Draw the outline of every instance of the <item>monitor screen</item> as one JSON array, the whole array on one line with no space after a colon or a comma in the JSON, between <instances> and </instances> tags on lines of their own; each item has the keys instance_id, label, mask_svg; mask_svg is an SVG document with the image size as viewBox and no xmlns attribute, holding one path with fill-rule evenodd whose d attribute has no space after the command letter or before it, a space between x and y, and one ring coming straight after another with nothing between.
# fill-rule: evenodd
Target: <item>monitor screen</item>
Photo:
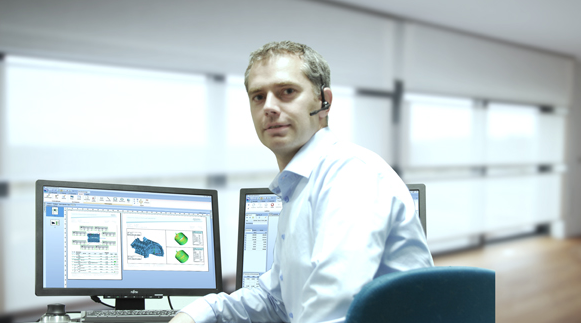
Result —
<instances>
[{"instance_id":1,"label":"monitor screen","mask_svg":"<svg viewBox=\"0 0 581 323\"><path fill-rule=\"evenodd\" d=\"M83 295L116 298L116 304L129 303L126 299L134 299L137 304L144 303L144 298L158 298L169 295L184 296L198 296L222 291L217 192L212 190L105 184L48 181L38 180L36 186L36 296L63 295Z\"/></svg>"},{"instance_id":2,"label":"monitor screen","mask_svg":"<svg viewBox=\"0 0 581 323\"><path fill-rule=\"evenodd\" d=\"M237 266L236 289L244 287L259 287L258 277L271 268L274 260L274 248L279 217L282 209L282 200L266 188L256 188L254 189L241 189L240 193L239 220L238 253ZM425 233L427 234L425 212L425 184L408 184L408 188L414 202L415 211L421 222Z\"/></svg>"},{"instance_id":3,"label":"monitor screen","mask_svg":"<svg viewBox=\"0 0 581 323\"><path fill-rule=\"evenodd\" d=\"M406 184L410 192L412 199L414 203L416 213L420 219L421 224L425 234L427 237L427 228L426 205L426 189L424 184Z\"/></svg>"},{"instance_id":4,"label":"monitor screen","mask_svg":"<svg viewBox=\"0 0 581 323\"><path fill-rule=\"evenodd\" d=\"M238 240L238 255L236 289L243 287L258 287L258 277L271 268L273 262L274 248L279 216L282 209L282 202L280 198L265 188L259 189L242 189L240 199L239 235Z\"/></svg>"}]
</instances>

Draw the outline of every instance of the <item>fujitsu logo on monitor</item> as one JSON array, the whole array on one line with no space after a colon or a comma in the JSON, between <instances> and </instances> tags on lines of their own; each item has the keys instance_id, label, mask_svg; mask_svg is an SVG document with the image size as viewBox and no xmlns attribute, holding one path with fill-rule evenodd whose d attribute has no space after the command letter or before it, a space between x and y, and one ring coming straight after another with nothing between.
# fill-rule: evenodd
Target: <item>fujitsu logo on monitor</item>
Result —
<instances>
[{"instance_id":1,"label":"fujitsu logo on monitor","mask_svg":"<svg viewBox=\"0 0 581 323\"><path fill-rule=\"evenodd\" d=\"M133 290L131 291L130 292L130 293L135 294L139 293L138 292L137 290Z\"/></svg>"}]
</instances>

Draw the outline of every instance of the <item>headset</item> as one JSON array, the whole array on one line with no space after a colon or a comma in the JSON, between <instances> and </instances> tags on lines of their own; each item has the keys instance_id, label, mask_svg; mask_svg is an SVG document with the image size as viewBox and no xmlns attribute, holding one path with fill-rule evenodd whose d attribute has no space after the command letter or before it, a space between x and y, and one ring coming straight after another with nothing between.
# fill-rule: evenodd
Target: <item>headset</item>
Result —
<instances>
[{"instance_id":1,"label":"headset","mask_svg":"<svg viewBox=\"0 0 581 323\"><path fill-rule=\"evenodd\" d=\"M313 111L308 114L311 116L313 116L317 114L321 111L327 110L330 108L330 104L325 100L324 93L324 88L325 88L324 84L322 85L321 86L321 94L322 104L321 109Z\"/></svg>"}]
</instances>

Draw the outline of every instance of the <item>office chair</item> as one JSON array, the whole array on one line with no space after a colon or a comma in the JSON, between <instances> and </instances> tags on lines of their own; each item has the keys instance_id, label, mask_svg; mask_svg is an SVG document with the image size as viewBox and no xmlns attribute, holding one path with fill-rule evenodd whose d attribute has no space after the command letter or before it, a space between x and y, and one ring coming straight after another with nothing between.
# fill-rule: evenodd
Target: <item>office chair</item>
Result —
<instances>
[{"instance_id":1,"label":"office chair","mask_svg":"<svg viewBox=\"0 0 581 323\"><path fill-rule=\"evenodd\" d=\"M346 318L346 323L366 323L370 322L379 323L385 322L396 323L429 323L433 322L460 323L466 323L495 322L495 272L491 270L472 267L431 267L387 274L375 279L363 287L361 291L356 295L348 311Z\"/></svg>"}]
</instances>

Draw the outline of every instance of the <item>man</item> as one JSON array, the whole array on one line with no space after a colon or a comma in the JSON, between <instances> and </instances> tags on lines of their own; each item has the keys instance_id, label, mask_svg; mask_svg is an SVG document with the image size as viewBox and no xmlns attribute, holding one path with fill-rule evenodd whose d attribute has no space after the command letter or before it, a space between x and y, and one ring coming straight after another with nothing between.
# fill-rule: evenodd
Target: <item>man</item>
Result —
<instances>
[{"instance_id":1,"label":"man","mask_svg":"<svg viewBox=\"0 0 581 323\"><path fill-rule=\"evenodd\" d=\"M325 60L308 46L286 41L270 43L253 52L244 78L254 125L260 141L275 154L280 172L270 185L270 189L283 200L283 208L280 214L272 268L260 277L260 288L243 288L231 294L209 295L187 306L171 322L198 322L343 322L352 299L366 283L386 273L422 267L434 266L419 219L414 214L414 205L406 186L392 169L376 154L353 144L337 141L327 126L333 96L330 87L330 70Z\"/></svg>"}]
</instances>

